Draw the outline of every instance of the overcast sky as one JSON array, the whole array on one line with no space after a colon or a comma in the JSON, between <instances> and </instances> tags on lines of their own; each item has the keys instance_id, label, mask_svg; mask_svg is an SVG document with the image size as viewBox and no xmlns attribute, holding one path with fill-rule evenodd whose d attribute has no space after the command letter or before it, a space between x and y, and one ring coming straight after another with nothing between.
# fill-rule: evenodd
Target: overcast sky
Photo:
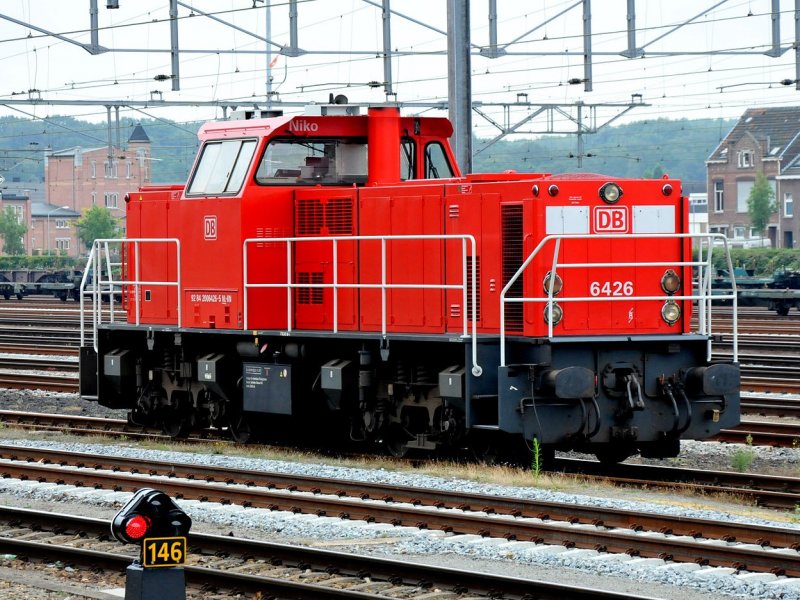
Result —
<instances>
[{"instance_id":1,"label":"overcast sky","mask_svg":"<svg viewBox=\"0 0 800 600\"><path fill-rule=\"evenodd\" d=\"M800 105L800 91L779 82L795 79L795 54L792 49L775 59L762 54L771 48L771 0L637 0L637 46L644 48L644 58L627 59L619 55L627 46L626 0L594 0L592 46L595 53L591 93L569 79L583 79L583 12L577 0L498 1L498 41L508 52L499 59L472 56L473 100L485 102L514 102L521 93L532 103L626 103L637 93L649 106L630 111L624 120L690 117L738 117L747 107ZM0 99L23 98L30 92L43 99L120 100L146 100L160 96L166 100L263 102L266 89L266 37L267 11L263 0L181 0L179 26L181 91L171 91L171 81L155 81L156 75L170 75L168 0L118 0L118 10L106 9L106 0L99 0L100 46L116 50L93 56L75 44L7 20L0 20ZM308 53L296 58L272 54L274 87L282 101L325 101L330 93L347 95L353 102L385 102L384 88L368 85L384 81L383 60L376 54L383 49L380 0L298 0L299 47ZM399 102L441 102L447 99L446 18L446 0L391 0L391 8L398 13L392 19L392 48L400 53L392 61L394 88ZM0 14L88 45L89 0L3 0ZM0 107L0 113L23 117L73 114L96 120L106 119L104 107ZM166 109L153 106L141 112L123 109L122 114L138 118L149 116L187 121L221 117L221 111L209 108ZM488 0L471 1L472 43L480 48L489 45ZM288 2L274 1L271 10L271 39L278 45L289 44ZM781 0L781 46L785 49L794 42L794 0ZM496 131L476 114L473 121L478 135L491 136ZM500 123L504 118L501 108L482 109ZM600 122L618 112L615 108L598 110ZM524 116L527 109L517 109L508 117L511 124ZM669 33L675 26L696 16L695 22ZM209 12L233 28L201 15ZM696 53L663 57L657 53ZM432 109L427 114L446 114Z\"/></svg>"}]
</instances>

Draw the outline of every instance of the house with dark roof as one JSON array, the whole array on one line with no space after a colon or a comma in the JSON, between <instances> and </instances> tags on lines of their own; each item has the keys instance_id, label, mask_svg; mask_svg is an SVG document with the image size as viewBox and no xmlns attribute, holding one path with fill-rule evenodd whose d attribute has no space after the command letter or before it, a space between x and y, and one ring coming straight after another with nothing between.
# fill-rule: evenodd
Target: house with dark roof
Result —
<instances>
[{"instance_id":1,"label":"house with dark roof","mask_svg":"<svg viewBox=\"0 0 800 600\"><path fill-rule=\"evenodd\" d=\"M766 245L773 247L793 247L797 244L799 221L794 210L794 197L800 198L800 107L749 108L706 160L708 196L709 231L723 233L737 246L752 247ZM751 226L747 205L747 200L758 173L763 173L772 187L778 210L772 217L765 233L756 231Z\"/></svg>"},{"instance_id":2,"label":"house with dark roof","mask_svg":"<svg viewBox=\"0 0 800 600\"><path fill-rule=\"evenodd\" d=\"M126 195L151 182L151 142L142 125L138 123L133 129L124 147L106 146L88 148L74 147L48 153L45 157L45 189L47 202L52 209L59 209L58 216L66 217L66 208L79 216L83 211L97 204L108 209L114 217L118 219L124 231L126 213L124 199ZM45 217L45 227L30 248L44 252L55 249L64 250L71 256L80 256L86 251L80 248L75 235L71 236L71 242L66 239L66 232L58 232L56 227L51 227L49 233ZM57 233L65 234L63 238L55 239ZM69 221L65 218L58 221Z\"/></svg>"}]
</instances>

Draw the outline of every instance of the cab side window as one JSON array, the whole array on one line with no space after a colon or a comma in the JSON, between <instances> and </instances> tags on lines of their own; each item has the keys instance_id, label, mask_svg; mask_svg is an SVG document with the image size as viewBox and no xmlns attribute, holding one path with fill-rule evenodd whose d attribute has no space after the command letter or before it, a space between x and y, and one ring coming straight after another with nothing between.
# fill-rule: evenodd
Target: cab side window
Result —
<instances>
[{"instance_id":1,"label":"cab side window","mask_svg":"<svg viewBox=\"0 0 800 600\"><path fill-rule=\"evenodd\" d=\"M401 163L400 168L400 177L403 181L417 178L416 177L416 146L413 140L406 138L401 141L401 146L400 159Z\"/></svg>"},{"instance_id":2,"label":"cab side window","mask_svg":"<svg viewBox=\"0 0 800 600\"><path fill-rule=\"evenodd\" d=\"M425 168L424 179L430 179L449 178L454 176L454 172L448 160L443 147L440 142L431 142L425 148Z\"/></svg>"},{"instance_id":3,"label":"cab side window","mask_svg":"<svg viewBox=\"0 0 800 600\"><path fill-rule=\"evenodd\" d=\"M367 178L367 148L366 141L361 139L337 139L289 138L271 140L265 150L256 173L255 181L261 185L363 185Z\"/></svg>"}]
</instances>

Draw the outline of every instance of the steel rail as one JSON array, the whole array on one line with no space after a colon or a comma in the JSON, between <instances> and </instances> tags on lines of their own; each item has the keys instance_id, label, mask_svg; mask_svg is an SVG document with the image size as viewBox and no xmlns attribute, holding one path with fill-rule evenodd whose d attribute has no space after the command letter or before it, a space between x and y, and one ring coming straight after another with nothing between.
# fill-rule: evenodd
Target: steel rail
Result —
<instances>
[{"instance_id":1,"label":"steel rail","mask_svg":"<svg viewBox=\"0 0 800 600\"><path fill-rule=\"evenodd\" d=\"M279 594L283 597L326 600L336 598L370 599L387 596L337 586L345 576L363 584L370 579L390 583L394 586L413 586L423 592L434 586L462 594L467 592L489 596L501 589L507 599L536 597L545 600L572 598L579 600L605 600L629 598L643 600L647 597L535 580L502 576L415 563L407 559L402 560L379 558L300 546L206 534L190 533L187 540L190 549L189 562L184 569L189 585L237 590L241 592ZM58 535L75 532L81 540L90 534L102 541L108 539L109 522L99 519L0 506L0 519L16 528L31 527L34 531L49 530ZM74 546L0 536L0 551L48 557L62 557L70 562L79 560L85 565L109 564L121 569L131 562L131 557L120 544L116 553L103 552ZM296 581L286 573L279 577L243 573L223 562L218 568L199 566L206 561L212 563L215 556L236 555L258 561L267 566L280 566L288 570L313 571L326 574L333 580L330 586L319 583L309 583L309 577Z\"/></svg>"},{"instance_id":2,"label":"steel rail","mask_svg":"<svg viewBox=\"0 0 800 600\"><path fill-rule=\"evenodd\" d=\"M116 471L190 479L214 483L236 484L259 488L287 490L416 505L478 511L524 518L545 518L549 520L658 531L667 528L675 535L716 537L778 547L791 547L799 543L797 530L776 527L745 525L697 518L675 517L611 508L575 505L492 495L403 486L230 468L169 461L148 460L145 464L139 459L0 444L0 459L14 461ZM648 468L621 464L614 472L628 478L636 476L653 479L649 473L659 471L659 480L690 481L697 479L706 472L662 467ZM775 490L793 499L792 507L800 501L800 478L789 480L773 476L769 481ZM737 481L740 488L754 483L750 474L714 472L709 475L721 483L730 486ZM596 462L565 460L559 462L560 466L574 472L579 464L582 472L602 475L605 467Z\"/></svg>"},{"instance_id":3,"label":"steel rail","mask_svg":"<svg viewBox=\"0 0 800 600\"><path fill-rule=\"evenodd\" d=\"M526 540L560 546L598 549L603 552L622 553L646 557L658 557L679 562L695 562L759 572L769 572L800 577L800 552L762 546L763 542L720 545L688 535L673 535L665 519L662 527L669 535L640 535L640 528L607 528L602 522L584 525L513 515L497 515L431 506L419 506L321 494L299 494L286 491L215 482L183 480L41 464L4 461L0 463L0 473L5 478L31 479L78 486L133 491L142 487L156 487L175 497L323 516L335 516L341 519L384 523L513 540ZM772 527L769 534L778 534Z\"/></svg>"}]
</instances>

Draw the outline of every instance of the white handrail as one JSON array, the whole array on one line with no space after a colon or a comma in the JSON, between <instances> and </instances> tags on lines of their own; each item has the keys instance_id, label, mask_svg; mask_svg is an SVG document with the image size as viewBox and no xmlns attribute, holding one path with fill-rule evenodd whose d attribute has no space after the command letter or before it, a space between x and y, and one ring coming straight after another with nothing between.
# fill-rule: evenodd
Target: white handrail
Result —
<instances>
[{"instance_id":1,"label":"white handrail","mask_svg":"<svg viewBox=\"0 0 800 600\"><path fill-rule=\"evenodd\" d=\"M97 329L102 323L102 296L106 293L109 297L109 322L114 322L114 296L121 292L122 286L130 285L134 287L135 321L138 326L141 320L141 297L140 288L144 285L155 287L165 286L177 288L177 323L180 327L182 313L180 240L176 238L110 238L94 240L81 281L79 293L80 305L80 345L85 346L85 308L84 299L87 294L92 297L92 346L97 353ZM176 281L142 281L140 275L140 244L171 243L176 246ZM121 249L124 244L133 244L133 248L136 271L132 280L114 279L114 268L123 266L121 262L111 262L110 245L119 245ZM87 291L88 277L91 272L92 276L91 286ZM103 286L108 286L108 290L103 290Z\"/></svg>"},{"instance_id":2,"label":"white handrail","mask_svg":"<svg viewBox=\"0 0 800 600\"><path fill-rule=\"evenodd\" d=\"M463 338L471 337L472 363L472 373L476 376L482 375L482 369L477 361L477 327L476 260L471 261L472 284L468 287L467 268L467 245L469 241L472 257L476 257L476 242L474 236L458 234L434 235L389 235L256 238L249 238L243 241L243 308L244 330L249 329L249 313L248 290L253 288L272 289L286 289L287 299L286 332L292 333L292 289L299 288L333 289L333 333L338 333L338 289L381 289L381 335L385 340L387 335L387 320L386 316L387 304L386 291L392 289L419 289L462 290L463 313ZM396 240L433 241L460 240L462 248L462 284L396 284L387 282L387 242ZM381 283L340 283L338 276L338 242L360 242L362 241L381 241ZM328 242L332 243L333 267L333 283L293 283L293 272L292 249L293 243ZM249 283L248 278L248 246L263 243L277 243L286 245L286 280L280 283ZM468 328L468 312L466 302L469 287L472 301L471 335Z\"/></svg>"},{"instance_id":3,"label":"white handrail","mask_svg":"<svg viewBox=\"0 0 800 600\"><path fill-rule=\"evenodd\" d=\"M698 332L707 336L707 359L711 360L711 304L712 300L711 275L714 240L720 240L724 248L732 285L730 292L712 295L715 300L732 300L733 310L733 361L738 363L738 308L736 284L727 239L724 234L712 233L698 234L684 233L680 234L559 234L549 235L543 238L504 286L500 295L500 365L506 367L506 335L505 308L508 303L546 302L549 315L548 324L548 339L553 339L553 327L552 310L554 299L553 290L557 269L618 267L700 267L698 294L675 296L622 296L558 297L558 302L568 302L682 300L698 300ZM610 239L627 240L639 238L657 239L696 238L700 240L699 260L643 262L558 263L562 240L573 240ZM554 242L554 248L549 288L546 297L521 297L507 298L507 293L539 253L549 242ZM707 259L702 260L704 240L708 245Z\"/></svg>"}]
</instances>

